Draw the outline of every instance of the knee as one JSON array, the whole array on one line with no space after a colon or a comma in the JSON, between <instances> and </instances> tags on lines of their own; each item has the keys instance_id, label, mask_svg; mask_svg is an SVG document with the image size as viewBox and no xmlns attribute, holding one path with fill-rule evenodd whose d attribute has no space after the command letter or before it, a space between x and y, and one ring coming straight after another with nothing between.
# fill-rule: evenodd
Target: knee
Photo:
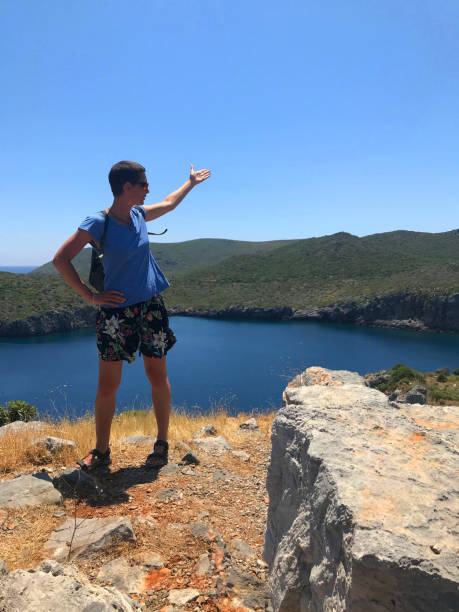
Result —
<instances>
[{"instance_id":1,"label":"knee","mask_svg":"<svg viewBox=\"0 0 459 612\"><path fill-rule=\"evenodd\" d=\"M99 381L97 393L99 397L109 397L115 394L119 386L119 382L113 382Z\"/></svg>"},{"instance_id":2,"label":"knee","mask_svg":"<svg viewBox=\"0 0 459 612\"><path fill-rule=\"evenodd\" d=\"M147 370L146 373L148 379L151 385L156 388L159 387L168 386L169 384L167 373L151 370Z\"/></svg>"}]
</instances>

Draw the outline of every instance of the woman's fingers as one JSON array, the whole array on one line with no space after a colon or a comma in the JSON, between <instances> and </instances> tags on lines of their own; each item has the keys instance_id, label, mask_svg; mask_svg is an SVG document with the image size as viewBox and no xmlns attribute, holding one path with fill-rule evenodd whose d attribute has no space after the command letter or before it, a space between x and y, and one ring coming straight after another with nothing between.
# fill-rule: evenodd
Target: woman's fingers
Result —
<instances>
[{"instance_id":1,"label":"woman's fingers","mask_svg":"<svg viewBox=\"0 0 459 612\"><path fill-rule=\"evenodd\" d=\"M120 291L110 290L112 291L107 291L96 294L95 299L94 297L94 302L102 305L115 306L119 305L125 301L124 295Z\"/></svg>"}]
</instances>

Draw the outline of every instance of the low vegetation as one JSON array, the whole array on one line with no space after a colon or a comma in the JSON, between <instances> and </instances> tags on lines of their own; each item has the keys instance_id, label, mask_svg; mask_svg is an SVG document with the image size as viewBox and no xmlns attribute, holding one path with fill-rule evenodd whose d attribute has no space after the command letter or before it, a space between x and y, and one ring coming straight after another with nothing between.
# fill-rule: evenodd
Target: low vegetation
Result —
<instances>
[{"instance_id":1,"label":"low vegetation","mask_svg":"<svg viewBox=\"0 0 459 612\"><path fill-rule=\"evenodd\" d=\"M427 391L427 404L434 405L459 405L459 368L455 369L451 372L449 368L440 368L433 372L419 372L403 364L397 364L391 369L386 372L389 376L388 380L379 383L376 388L385 393L389 394L396 390L406 393L417 384L424 386Z\"/></svg>"},{"instance_id":2,"label":"low vegetation","mask_svg":"<svg viewBox=\"0 0 459 612\"><path fill-rule=\"evenodd\" d=\"M0 405L0 426L11 423L15 421L24 421L26 422L34 420L37 416L37 408L27 402L17 400L19 401L10 401L4 406Z\"/></svg>"}]
</instances>

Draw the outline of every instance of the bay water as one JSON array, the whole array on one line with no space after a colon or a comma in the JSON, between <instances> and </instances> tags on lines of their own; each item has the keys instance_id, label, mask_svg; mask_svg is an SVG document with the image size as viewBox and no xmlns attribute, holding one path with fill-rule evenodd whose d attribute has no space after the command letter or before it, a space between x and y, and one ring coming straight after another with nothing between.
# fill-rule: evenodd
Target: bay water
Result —
<instances>
[{"instance_id":1,"label":"bay water","mask_svg":"<svg viewBox=\"0 0 459 612\"><path fill-rule=\"evenodd\" d=\"M282 390L294 376L311 365L350 370L364 374L402 363L421 371L430 371L447 366L453 369L459 366L459 335L357 327L348 325L310 322L266 322L217 320L176 316L169 320L178 340L167 356L168 370L173 392L173 406L188 412L205 412L222 406L230 413L267 411L281 407ZM41 414L47 414L53 418L75 417L92 411L96 391L98 362L94 330L81 330L74 332L29 338L0 339L0 405L10 400L24 400L38 407ZM142 409L151 406L150 389L143 370L143 360L137 356L135 364L124 364L122 381L117 396L117 410Z\"/></svg>"}]
</instances>

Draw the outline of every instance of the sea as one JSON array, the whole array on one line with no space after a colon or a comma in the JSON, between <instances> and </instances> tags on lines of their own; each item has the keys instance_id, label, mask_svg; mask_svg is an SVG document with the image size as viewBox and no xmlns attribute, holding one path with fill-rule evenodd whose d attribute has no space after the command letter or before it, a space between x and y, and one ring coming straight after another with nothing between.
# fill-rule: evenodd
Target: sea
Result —
<instances>
[{"instance_id":1,"label":"sea","mask_svg":"<svg viewBox=\"0 0 459 612\"><path fill-rule=\"evenodd\" d=\"M231 415L241 413L254 414L278 409L282 404L282 391L294 376L311 366L350 370L363 374L389 368L400 362L421 371L431 371L441 367L459 368L459 334L435 333L373 328L331 323L280 321L239 321L173 316L170 322L178 340L167 356L168 371L173 393L174 409L191 413L206 413L224 408ZM10 400L23 400L37 406L41 415L57 419L64 417L73 418L92 412L96 390L98 361L94 330L79 330L73 332L29 338L0 338L0 405ZM144 373L142 358L137 357L134 364L124 364L122 381L117 396L117 412L132 409L146 409L151 406L150 389Z\"/></svg>"}]
</instances>

